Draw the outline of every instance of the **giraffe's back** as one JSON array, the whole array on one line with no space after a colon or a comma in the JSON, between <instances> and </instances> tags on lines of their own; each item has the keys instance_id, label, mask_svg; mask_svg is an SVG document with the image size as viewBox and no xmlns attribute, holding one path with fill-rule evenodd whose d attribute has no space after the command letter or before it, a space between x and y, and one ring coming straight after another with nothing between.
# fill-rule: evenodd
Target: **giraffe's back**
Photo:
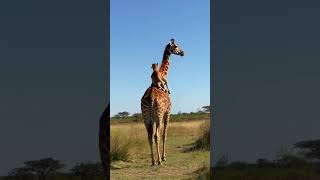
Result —
<instances>
[{"instance_id":1,"label":"giraffe's back","mask_svg":"<svg viewBox=\"0 0 320 180\"><path fill-rule=\"evenodd\" d=\"M151 125L151 121L153 113L158 112L160 112L159 111L163 113L167 112L171 112L170 111L171 104L169 94L155 87L152 86L148 88L144 94L141 100L141 110L143 118L145 122L146 128Z\"/></svg>"},{"instance_id":2,"label":"giraffe's back","mask_svg":"<svg viewBox=\"0 0 320 180\"><path fill-rule=\"evenodd\" d=\"M145 108L153 108L151 107L155 104L153 103L158 103L162 105L163 107L164 108L169 109L171 105L169 94L155 87L151 86L145 92L142 98L141 99L141 106Z\"/></svg>"}]
</instances>

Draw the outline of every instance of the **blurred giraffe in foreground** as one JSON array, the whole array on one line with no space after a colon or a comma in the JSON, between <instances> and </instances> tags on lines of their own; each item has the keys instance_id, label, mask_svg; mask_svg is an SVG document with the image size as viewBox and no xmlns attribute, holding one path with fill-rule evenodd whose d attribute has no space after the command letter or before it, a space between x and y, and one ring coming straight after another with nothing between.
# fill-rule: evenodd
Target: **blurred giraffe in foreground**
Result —
<instances>
[{"instance_id":1,"label":"blurred giraffe in foreground","mask_svg":"<svg viewBox=\"0 0 320 180\"><path fill-rule=\"evenodd\" d=\"M99 127L99 146L101 161L103 169L105 175L105 179L110 179L110 173L109 175L110 167L110 103L105 110L100 118Z\"/></svg>"}]
</instances>

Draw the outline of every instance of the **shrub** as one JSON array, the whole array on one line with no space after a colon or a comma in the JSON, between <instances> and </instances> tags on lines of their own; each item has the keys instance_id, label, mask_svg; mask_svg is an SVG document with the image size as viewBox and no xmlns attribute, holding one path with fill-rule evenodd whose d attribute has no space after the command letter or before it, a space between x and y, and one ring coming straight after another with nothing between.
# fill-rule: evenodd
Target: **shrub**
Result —
<instances>
[{"instance_id":1,"label":"shrub","mask_svg":"<svg viewBox=\"0 0 320 180\"><path fill-rule=\"evenodd\" d=\"M129 156L130 144L131 144L129 140L123 136L119 136L121 135L117 133L114 133L110 138L110 160L111 162L119 160L125 161L128 160Z\"/></svg>"},{"instance_id":2,"label":"shrub","mask_svg":"<svg viewBox=\"0 0 320 180\"><path fill-rule=\"evenodd\" d=\"M210 122L211 121L207 120L199 127L200 135L198 139L194 144L192 148L192 150L210 150Z\"/></svg>"},{"instance_id":3,"label":"shrub","mask_svg":"<svg viewBox=\"0 0 320 180\"><path fill-rule=\"evenodd\" d=\"M126 124L116 128L115 127L111 127L110 140L110 158L111 162L119 160L126 161L132 156L137 157L135 156L140 156L142 152L149 152L147 147L148 147L147 133L146 132L145 127L135 123L130 123L132 124Z\"/></svg>"}]
</instances>

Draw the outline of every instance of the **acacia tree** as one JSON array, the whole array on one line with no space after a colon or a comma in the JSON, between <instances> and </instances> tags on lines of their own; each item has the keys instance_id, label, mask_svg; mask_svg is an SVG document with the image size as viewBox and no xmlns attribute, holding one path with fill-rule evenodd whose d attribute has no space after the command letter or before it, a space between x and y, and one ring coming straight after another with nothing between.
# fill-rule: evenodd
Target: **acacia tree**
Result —
<instances>
[{"instance_id":1,"label":"acacia tree","mask_svg":"<svg viewBox=\"0 0 320 180\"><path fill-rule=\"evenodd\" d=\"M16 168L12 170L8 173L8 177L12 178L13 179L31 179L32 176L33 178L34 174L29 171L30 170L24 167L21 168Z\"/></svg>"},{"instance_id":2,"label":"acacia tree","mask_svg":"<svg viewBox=\"0 0 320 180\"><path fill-rule=\"evenodd\" d=\"M24 162L24 167L14 169L11 173L13 175L28 175L32 174L38 176L38 180L46 180L47 176L51 173L53 173L65 166L59 160L55 160L52 158L44 158L39 160L28 161Z\"/></svg>"},{"instance_id":3,"label":"acacia tree","mask_svg":"<svg viewBox=\"0 0 320 180\"><path fill-rule=\"evenodd\" d=\"M124 112L120 112L114 116L114 118L121 119L128 117L130 114L129 112L125 111Z\"/></svg>"},{"instance_id":4,"label":"acacia tree","mask_svg":"<svg viewBox=\"0 0 320 180\"><path fill-rule=\"evenodd\" d=\"M302 154L306 157L305 158L313 160L320 160L320 139L316 140L308 140L297 142L298 143L294 144L294 147L299 149L302 150Z\"/></svg>"},{"instance_id":5,"label":"acacia tree","mask_svg":"<svg viewBox=\"0 0 320 180\"><path fill-rule=\"evenodd\" d=\"M203 112L208 113L210 113L210 108L211 110L210 106L204 106L202 107L203 111Z\"/></svg>"},{"instance_id":6,"label":"acacia tree","mask_svg":"<svg viewBox=\"0 0 320 180\"><path fill-rule=\"evenodd\" d=\"M100 163L80 163L73 167L70 171L76 176L80 176L82 180L86 177L95 177L100 175L102 170L102 167Z\"/></svg>"}]
</instances>

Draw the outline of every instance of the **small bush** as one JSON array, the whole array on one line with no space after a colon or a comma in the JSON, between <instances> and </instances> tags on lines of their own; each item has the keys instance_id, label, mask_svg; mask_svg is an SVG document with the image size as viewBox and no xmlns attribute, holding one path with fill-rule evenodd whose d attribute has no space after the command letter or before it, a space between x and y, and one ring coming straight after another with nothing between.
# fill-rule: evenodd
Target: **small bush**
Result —
<instances>
[{"instance_id":1,"label":"small bush","mask_svg":"<svg viewBox=\"0 0 320 180\"><path fill-rule=\"evenodd\" d=\"M110 138L110 160L111 162L119 160L125 161L128 160L129 156L130 145L131 143L124 136L120 136L120 134L116 133L114 133Z\"/></svg>"},{"instance_id":2,"label":"small bush","mask_svg":"<svg viewBox=\"0 0 320 180\"><path fill-rule=\"evenodd\" d=\"M210 150L210 121L208 120L206 120L200 127L199 129L200 135L198 139L194 144L192 148L192 150Z\"/></svg>"},{"instance_id":3,"label":"small bush","mask_svg":"<svg viewBox=\"0 0 320 180\"><path fill-rule=\"evenodd\" d=\"M145 127L135 123L131 123L129 124L124 124L120 126L112 126L111 128L110 139L110 158L111 162L119 160L126 161L131 157L135 157L143 155L143 153L148 152L149 152L148 146L147 133L145 129Z\"/></svg>"}]
</instances>

